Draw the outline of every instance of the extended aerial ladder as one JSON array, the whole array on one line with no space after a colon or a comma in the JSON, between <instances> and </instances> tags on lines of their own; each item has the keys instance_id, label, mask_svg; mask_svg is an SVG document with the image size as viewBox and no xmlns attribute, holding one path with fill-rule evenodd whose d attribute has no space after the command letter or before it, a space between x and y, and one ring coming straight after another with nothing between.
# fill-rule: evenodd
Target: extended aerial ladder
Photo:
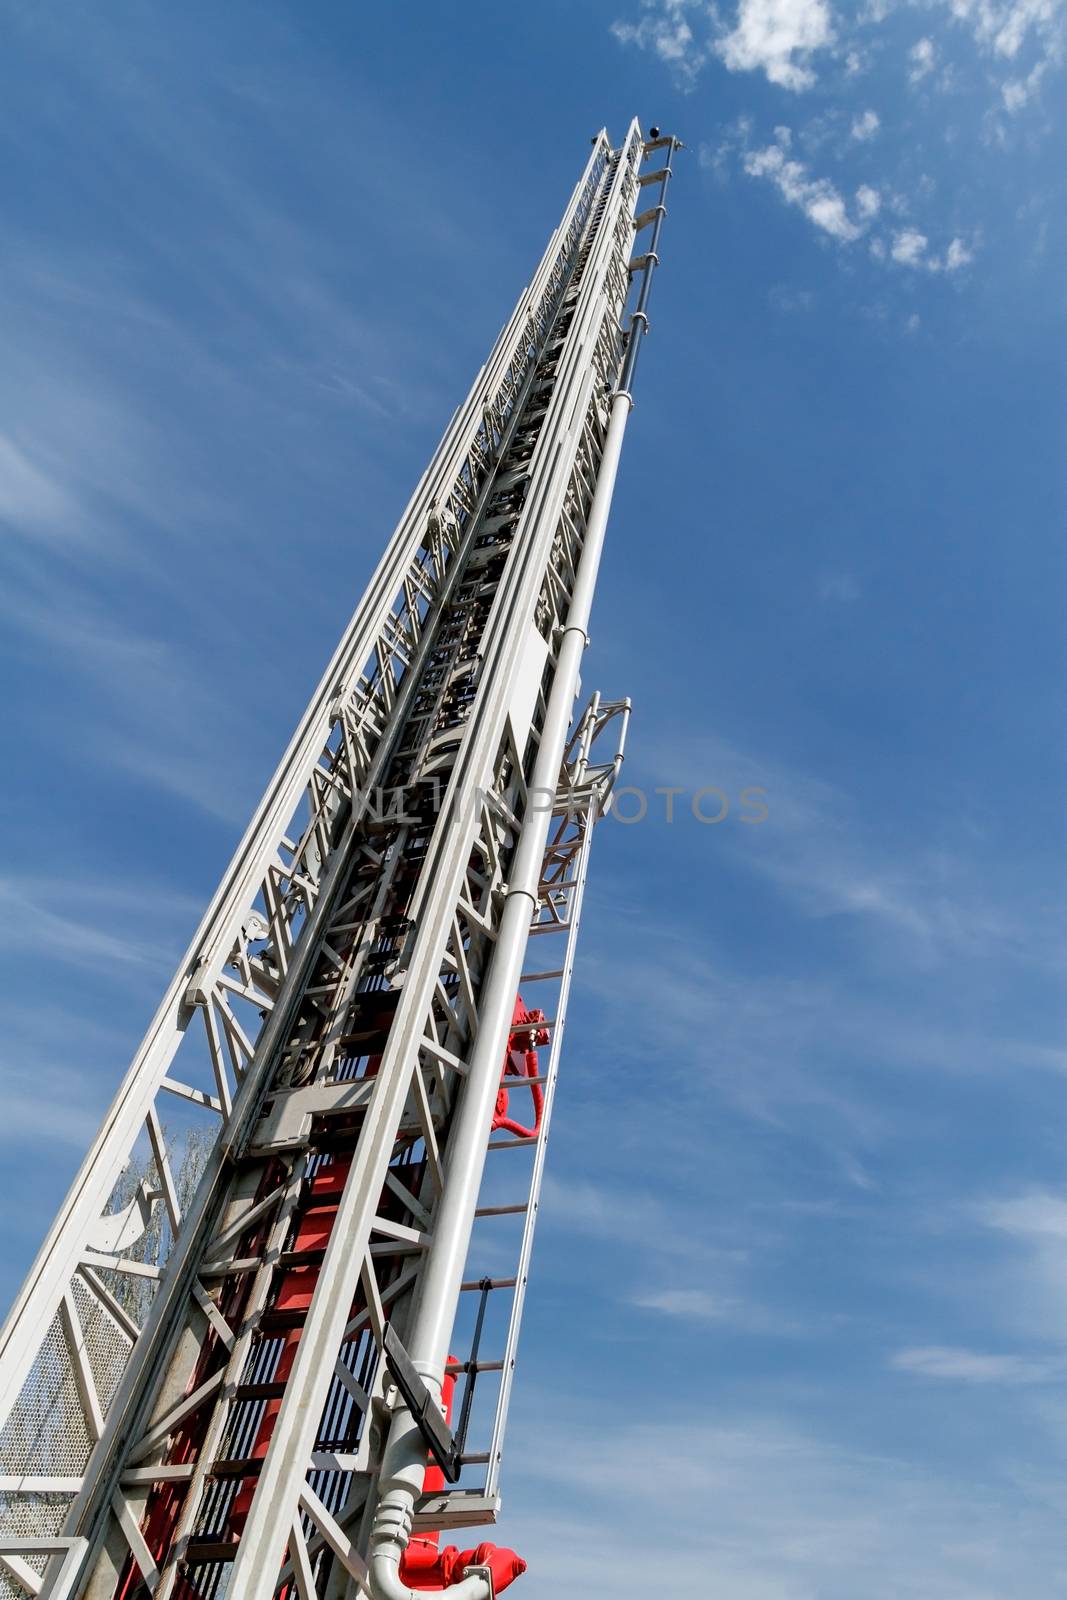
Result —
<instances>
[{"instance_id":1,"label":"extended aerial ladder","mask_svg":"<svg viewBox=\"0 0 1067 1600\"><path fill-rule=\"evenodd\" d=\"M341 1600L363 1592L393 1600L436 1586L463 1600L486 1600L523 1568L489 1543L463 1553L436 1550L438 1532L493 1523L498 1512L500 1462L593 826L605 810L621 763L630 703L592 700L575 716L581 660L677 141L634 124L616 149L602 131L541 263L428 466L104 1121L0 1336L0 1598L154 1600ZM198 1181L183 1194L179 1157L198 1118L212 1129Z\"/></svg>"}]
</instances>

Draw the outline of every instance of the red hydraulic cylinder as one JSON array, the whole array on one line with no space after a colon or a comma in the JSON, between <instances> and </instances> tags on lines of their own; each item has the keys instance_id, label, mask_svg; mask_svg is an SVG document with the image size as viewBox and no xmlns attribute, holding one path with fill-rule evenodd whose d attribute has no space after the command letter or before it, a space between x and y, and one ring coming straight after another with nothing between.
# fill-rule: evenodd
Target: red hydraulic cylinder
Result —
<instances>
[{"instance_id":1,"label":"red hydraulic cylinder","mask_svg":"<svg viewBox=\"0 0 1067 1600\"><path fill-rule=\"evenodd\" d=\"M526 1010L521 994L517 996L503 1065L501 1086L498 1092L492 1127L510 1132L518 1137L533 1138L539 1132L543 1113L544 1095L542 1086L536 1081L530 1085L534 1113L532 1126L523 1125L509 1115L509 1095L507 1086L508 1080L537 1079L540 1073L537 1047L547 1045L549 1037L548 1029L537 1025L545 1022L544 1012L539 1009Z\"/></svg>"}]
</instances>

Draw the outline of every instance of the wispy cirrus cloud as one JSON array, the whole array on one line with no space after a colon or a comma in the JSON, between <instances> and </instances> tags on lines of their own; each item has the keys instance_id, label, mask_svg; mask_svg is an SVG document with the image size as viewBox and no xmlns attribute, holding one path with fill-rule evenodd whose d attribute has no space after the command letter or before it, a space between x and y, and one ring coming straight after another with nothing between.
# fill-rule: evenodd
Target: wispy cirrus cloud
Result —
<instances>
[{"instance_id":1,"label":"wispy cirrus cloud","mask_svg":"<svg viewBox=\"0 0 1067 1600\"><path fill-rule=\"evenodd\" d=\"M736 1309L736 1302L730 1299L717 1296L704 1289L694 1288L669 1288L664 1290L646 1292L634 1297L631 1303L640 1309L653 1311L669 1317L674 1317L702 1322L720 1322L732 1316Z\"/></svg>"},{"instance_id":2,"label":"wispy cirrus cloud","mask_svg":"<svg viewBox=\"0 0 1067 1600\"><path fill-rule=\"evenodd\" d=\"M0 616L8 626L8 650L24 649L28 656L43 651L76 680L80 712L68 732L68 752L95 766L163 791L228 824L241 821L251 803L256 772L265 764L257 752L257 730L238 720L236 733L229 699L193 659L181 654L165 639L149 636L133 622L102 607L80 582L53 575L47 587L30 571L0 596Z\"/></svg>"},{"instance_id":3,"label":"wispy cirrus cloud","mask_svg":"<svg viewBox=\"0 0 1067 1600\"><path fill-rule=\"evenodd\" d=\"M938 1475L904 1453L851 1447L789 1414L780 1392L774 1417L725 1405L719 1393L703 1405L694 1388L695 1402L649 1423L634 1419L621 1404L614 1415L591 1418L577 1396L540 1393L537 1414L515 1416L512 1426L512 1481L518 1490L504 1526L548 1593L569 1590L623 1600L665 1591L684 1600L726 1593L734 1600L783 1600L784 1596L896 1600L903 1592L934 1600L999 1600L1011 1593L1043 1593L1049 1573L1062 1567L1062 1536L1054 1471L1033 1471L1020 1482L1013 1463L993 1452ZM645 1512L652 1526L669 1524L674 1531L666 1558L658 1541L622 1539L618 1493L619 1461L640 1463ZM1009 1481L1017 1498L1013 1537L996 1538L998 1515ZM536 1516L517 1510L524 1502L537 1506Z\"/></svg>"},{"instance_id":4,"label":"wispy cirrus cloud","mask_svg":"<svg viewBox=\"0 0 1067 1600\"><path fill-rule=\"evenodd\" d=\"M687 1225L661 1196L638 1185L623 1188L617 1184L549 1177L545 1180L543 1206L547 1217L584 1236L621 1244L650 1258L709 1257L718 1253L705 1231L694 1221Z\"/></svg>"},{"instance_id":5,"label":"wispy cirrus cloud","mask_svg":"<svg viewBox=\"0 0 1067 1600\"><path fill-rule=\"evenodd\" d=\"M682 764L667 733L660 744L647 746L635 776L647 774L650 791L656 770L673 772L676 781L696 790L710 772L730 794L757 783L766 790L770 812L767 824L722 837L744 869L763 876L811 918L849 917L866 924L872 933L900 939L900 952L914 959L941 960L979 953L1055 966L1063 957L1057 912L1047 904L1023 906L991 894L981 865L967 854L929 845L914 851L896 848L865 826L857 799L840 786L755 749L743 749L728 740L708 735L691 745ZM857 601L861 587L854 575L829 574L815 579L822 599Z\"/></svg>"},{"instance_id":6,"label":"wispy cirrus cloud","mask_svg":"<svg viewBox=\"0 0 1067 1600\"><path fill-rule=\"evenodd\" d=\"M1000 1194L971 1207L972 1218L1002 1241L1005 1250L998 1264L1002 1302L1028 1339L1039 1337L1067 1344L1067 1185L1061 1190L1034 1187L1012 1194Z\"/></svg>"},{"instance_id":7,"label":"wispy cirrus cloud","mask_svg":"<svg viewBox=\"0 0 1067 1600\"><path fill-rule=\"evenodd\" d=\"M138 968L158 973L166 970L180 946L168 935L185 922L191 931L199 904L193 897L161 887L104 879L45 877L8 871L0 876L0 948L48 962L111 971Z\"/></svg>"},{"instance_id":8,"label":"wispy cirrus cloud","mask_svg":"<svg viewBox=\"0 0 1067 1600\"><path fill-rule=\"evenodd\" d=\"M992 1200L982 1203L977 1209L977 1215L988 1227L1026 1239L1042 1239L1067 1241L1067 1198L1057 1194L1037 1190L1008 1199Z\"/></svg>"},{"instance_id":9,"label":"wispy cirrus cloud","mask_svg":"<svg viewBox=\"0 0 1067 1600\"><path fill-rule=\"evenodd\" d=\"M949 1384L1018 1387L1062 1383L1067 1376L1067 1197L1053 1188L1028 1188L977 1200L958 1197L920 1221L920 1231L934 1247L927 1285L926 1326L940 1338L915 1339L916 1313L908 1315L913 1337L887 1356L889 1368L921 1379ZM916 1254L925 1256L926 1244Z\"/></svg>"},{"instance_id":10,"label":"wispy cirrus cloud","mask_svg":"<svg viewBox=\"0 0 1067 1600\"><path fill-rule=\"evenodd\" d=\"M894 1353L889 1363L893 1369L929 1379L978 1384L1020 1385L1051 1382L1061 1379L1067 1367L1067 1360L1045 1360L1012 1354L990 1354L952 1346L906 1347Z\"/></svg>"},{"instance_id":11,"label":"wispy cirrus cloud","mask_svg":"<svg viewBox=\"0 0 1067 1600\"><path fill-rule=\"evenodd\" d=\"M68 1065L36 1059L31 1065L10 1059L3 1065L4 1083L4 1113L0 1121L0 1145L9 1148L30 1141L49 1154L58 1146L68 1147L80 1156L90 1144L99 1127L102 1103L97 1103L87 1085L85 1067L77 1071Z\"/></svg>"},{"instance_id":12,"label":"wispy cirrus cloud","mask_svg":"<svg viewBox=\"0 0 1067 1600\"><path fill-rule=\"evenodd\" d=\"M70 496L54 476L37 465L11 437L0 434L0 523L6 526L9 532L23 532L51 537L69 531L75 525L74 506Z\"/></svg>"}]
</instances>

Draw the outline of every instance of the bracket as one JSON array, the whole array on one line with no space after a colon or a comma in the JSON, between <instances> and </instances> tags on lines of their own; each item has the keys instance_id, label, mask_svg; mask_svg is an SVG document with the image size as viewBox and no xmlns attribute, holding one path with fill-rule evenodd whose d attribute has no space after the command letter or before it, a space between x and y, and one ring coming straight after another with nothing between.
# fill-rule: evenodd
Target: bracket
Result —
<instances>
[{"instance_id":1,"label":"bracket","mask_svg":"<svg viewBox=\"0 0 1067 1600\"><path fill-rule=\"evenodd\" d=\"M415 1368L402 1342L390 1323L386 1325L384 1336L384 1352L388 1370L399 1391L435 1462L449 1483L456 1483L461 1475L462 1461L456 1441L438 1406L421 1376Z\"/></svg>"}]
</instances>

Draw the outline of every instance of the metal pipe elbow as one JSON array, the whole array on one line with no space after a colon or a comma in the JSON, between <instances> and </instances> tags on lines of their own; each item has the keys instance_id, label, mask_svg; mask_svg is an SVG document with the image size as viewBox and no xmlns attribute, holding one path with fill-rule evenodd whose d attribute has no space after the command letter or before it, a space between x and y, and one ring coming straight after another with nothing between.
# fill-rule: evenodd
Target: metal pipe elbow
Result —
<instances>
[{"instance_id":1,"label":"metal pipe elbow","mask_svg":"<svg viewBox=\"0 0 1067 1600\"><path fill-rule=\"evenodd\" d=\"M391 1543L387 1548L377 1550L371 1557L368 1572L368 1587L372 1600L426 1600L426 1592L413 1589L402 1582L399 1576L400 1549ZM492 1580L480 1573L470 1573L459 1582L436 1592L453 1600L493 1600Z\"/></svg>"}]
</instances>

